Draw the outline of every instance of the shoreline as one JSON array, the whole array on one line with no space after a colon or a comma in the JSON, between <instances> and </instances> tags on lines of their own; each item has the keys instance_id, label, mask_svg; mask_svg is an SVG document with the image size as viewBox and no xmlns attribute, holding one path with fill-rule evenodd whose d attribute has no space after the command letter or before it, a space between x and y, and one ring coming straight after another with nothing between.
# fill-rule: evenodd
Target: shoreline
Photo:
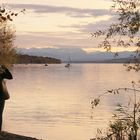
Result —
<instances>
[{"instance_id":1,"label":"shoreline","mask_svg":"<svg viewBox=\"0 0 140 140\"><path fill-rule=\"evenodd\" d=\"M39 139L31 137L21 135L7 132L3 131L1 132L0 133L0 140L41 140L43 139Z\"/></svg>"}]
</instances>

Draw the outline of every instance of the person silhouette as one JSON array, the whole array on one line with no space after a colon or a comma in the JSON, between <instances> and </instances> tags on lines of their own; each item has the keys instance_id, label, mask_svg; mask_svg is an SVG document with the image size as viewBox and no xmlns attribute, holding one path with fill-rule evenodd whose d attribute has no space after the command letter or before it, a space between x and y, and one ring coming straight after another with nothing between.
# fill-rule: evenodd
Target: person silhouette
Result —
<instances>
[{"instance_id":1,"label":"person silhouette","mask_svg":"<svg viewBox=\"0 0 140 140\"><path fill-rule=\"evenodd\" d=\"M6 66L2 65L0 65L0 132L2 129L2 119L3 113L5 102L5 100L9 99L10 96L9 95L7 89L6 84L4 80L5 79L10 79L8 80L13 79L13 76L12 75Z\"/></svg>"}]
</instances>

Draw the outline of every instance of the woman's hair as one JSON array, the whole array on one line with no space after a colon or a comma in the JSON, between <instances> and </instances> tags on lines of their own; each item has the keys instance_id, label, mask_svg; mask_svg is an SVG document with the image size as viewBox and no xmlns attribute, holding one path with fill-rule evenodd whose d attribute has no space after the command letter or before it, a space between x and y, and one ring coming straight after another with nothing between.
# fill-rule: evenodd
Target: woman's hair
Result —
<instances>
[{"instance_id":1,"label":"woman's hair","mask_svg":"<svg viewBox=\"0 0 140 140\"><path fill-rule=\"evenodd\" d=\"M0 75L4 73L6 68L4 65L0 65Z\"/></svg>"}]
</instances>

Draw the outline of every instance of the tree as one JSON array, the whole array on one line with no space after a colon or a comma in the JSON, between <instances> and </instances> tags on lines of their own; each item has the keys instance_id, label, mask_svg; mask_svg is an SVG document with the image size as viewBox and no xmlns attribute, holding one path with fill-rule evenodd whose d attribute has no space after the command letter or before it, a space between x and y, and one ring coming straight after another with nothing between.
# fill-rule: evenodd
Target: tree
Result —
<instances>
[{"instance_id":1,"label":"tree","mask_svg":"<svg viewBox=\"0 0 140 140\"><path fill-rule=\"evenodd\" d=\"M137 85L133 80L132 83L132 88L121 88L109 90L103 94L102 94L98 97L94 99L91 103L92 104L92 108L94 108L99 104L101 97L102 99L105 95L114 94L121 94L122 89L124 92L125 90L125 94L133 94L132 98L128 102L126 105L118 104L117 107L116 113L114 113L113 118L114 121L110 122L109 129L109 130L104 138L104 139L111 140L112 140L112 137L115 140L127 140L125 139L132 140L137 140L137 134L138 130L140 127L140 102L137 98L138 93L140 93L139 85Z\"/></svg>"},{"instance_id":2,"label":"tree","mask_svg":"<svg viewBox=\"0 0 140 140\"><path fill-rule=\"evenodd\" d=\"M14 17L18 15L20 13L16 13L11 11L6 10L4 7L0 7L0 64L2 64L7 65L12 64L16 61L17 57L16 47L15 49L14 45L15 35L15 30L12 28L11 23L12 22ZM26 10L24 9L20 12L24 12Z\"/></svg>"},{"instance_id":3,"label":"tree","mask_svg":"<svg viewBox=\"0 0 140 140\"><path fill-rule=\"evenodd\" d=\"M99 30L96 32L92 33L92 36L96 37L100 37L100 36L104 37L104 40L100 43L98 47L102 47L108 51L110 51L112 50L112 46L115 47L135 47L135 54L132 55L130 61L129 60L129 65L124 65L127 66L128 70L133 69L137 71L139 71L140 69L140 30L139 32L140 26L140 1L138 0L113 0L113 3L112 10L118 18L118 22L113 24L109 26L109 28L103 31ZM113 55L118 56L118 52L117 52ZM133 63L135 65L130 65Z\"/></svg>"},{"instance_id":4,"label":"tree","mask_svg":"<svg viewBox=\"0 0 140 140\"><path fill-rule=\"evenodd\" d=\"M140 1L138 0L113 0L113 3L112 10L118 17L118 22L109 26L109 28L103 31L99 30L96 32L92 33L92 36L97 37L101 37L101 35L104 39L99 45L99 47L102 47L108 51L112 51L112 47L135 47L135 51L130 60L128 64L124 64L126 65L128 71L131 70L140 71L140 30L139 32L140 26ZM105 139L112 140L112 136L115 140L125 140L125 136L130 140L137 140L137 132L140 127L140 103L137 99L136 93L140 93L140 88L139 81L137 85L133 80L132 83L132 88L121 88L109 90L103 94L96 98L91 102L93 108L95 107L99 104L101 97L109 93L114 94L120 94L121 89L122 90L127 91L132 91L134 98L135 99L128 104L132 106L127 106L126 110L126 106L120 105L118 107L118 114L115 114L114 122L111 122L109 126L110 130L108 134L107 132L107 136L101 139ZM117 52L113 55L118 56L118 52ZM128 109L133 109L129 111L128 113Z\"/></svg>"},{"instance_id":5,"label":"tree","mask_svg":"<svg viewBox=\"0 0 140 140\"><path fill-rule=\"evenodd\" d=\"M8 27L7 23L2 23L4 24L0 25L1 26L0 31L0 63L3 64L7 65L8 64L13 64L11 63L15 62L16 58L16 48L15 50L14 45L13 43L15 38L14 33L10 28L11 27Z\"/></svg>"}]
</instances>

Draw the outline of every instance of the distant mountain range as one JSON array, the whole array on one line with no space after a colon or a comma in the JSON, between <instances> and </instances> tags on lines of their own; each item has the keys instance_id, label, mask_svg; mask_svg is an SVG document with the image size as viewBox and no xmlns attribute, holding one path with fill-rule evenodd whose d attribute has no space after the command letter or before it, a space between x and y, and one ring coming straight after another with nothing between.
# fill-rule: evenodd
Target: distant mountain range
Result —
<instances>
[{"instance_id":1,"label":"distant mountain range","mask_svg":"<svg viewBox=\"0 0 140 140\"><path fill-rule=\"evenodd\" d=\"M105 60L112 60L111 62L115 61L114 60L114 53L108 52L101 52L99 51L88 53L80 48L32 48L28 49L24 48L18 48L18 52L21 54L27 54L33 56L37 56L50 57L59 59L63 62L65 62L69 61L69 57L70 57L72 62L103 62L101 61L108 62ZM120 52L118 57L116 58L121 62L122 59L126 58L130 58L130 55L132 55L132 52L124 51L122 52Z\"/></svg>"}]
</instances>

